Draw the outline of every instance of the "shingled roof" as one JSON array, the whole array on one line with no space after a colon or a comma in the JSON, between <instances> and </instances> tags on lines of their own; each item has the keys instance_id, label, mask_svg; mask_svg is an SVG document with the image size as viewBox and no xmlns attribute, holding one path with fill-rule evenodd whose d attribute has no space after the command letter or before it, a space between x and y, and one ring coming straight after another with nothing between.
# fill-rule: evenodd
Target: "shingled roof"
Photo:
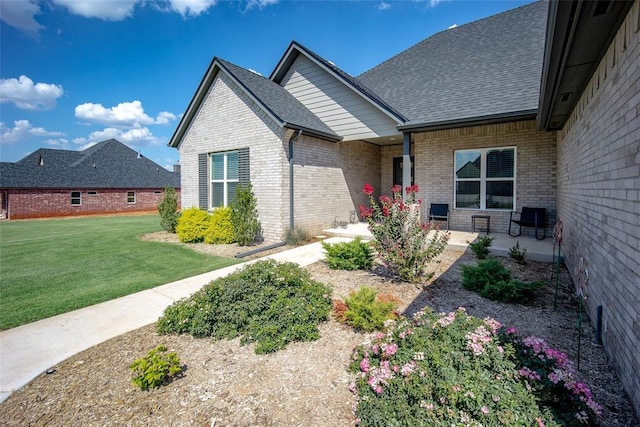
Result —
<instances>
[{"instance_id":1,"label":"shingled roof","mask_svg":"<svg viewBox=\"0 0 640 427\"><path fill-rule=\"evenodd\" d=\"M438 33L428 38L357 77L356 78L409 120L400 129L427 127L442 124L470 121L482 117L535 115L538 105L545 40L547 5L545 1L538 1L512 10Z\"/></svg>"},{"instance_id":2,"label":"shingled roof","mask_svg":"<svg viewBox=\"0 0 640 427\"><path fill-rule=\"evenodd\" d=\"M163 188L167 186L180 188L180 178L178 173L171 172L133 150L115 139L111 139L99 143L83 151L76 151L49 149L39 149L15 163L0 162L0 188L12 189L97 189L101 188L124 189Z\"/></svg>"}]
</instances>

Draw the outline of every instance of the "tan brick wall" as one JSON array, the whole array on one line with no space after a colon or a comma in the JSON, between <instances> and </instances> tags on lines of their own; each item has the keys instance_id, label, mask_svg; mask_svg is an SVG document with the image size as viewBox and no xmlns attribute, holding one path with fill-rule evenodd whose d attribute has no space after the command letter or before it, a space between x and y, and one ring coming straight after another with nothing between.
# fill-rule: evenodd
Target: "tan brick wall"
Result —
<instances>
[{"instance_id":1,"label":"tan brick wall","mask_svg":"<svg viewBox=\"0 0 640 427\"><path fill-rule=\"evenodd\" d=\"M640 414L640 142L640 3L636 1L562 131L558 132L558 188L559 214L564 226L564 249L567 267L575 278L579 260L583 259L589 271L587 308L593 324L596 319L596 306L603 305L603 343L634 405L636 413Z\"/></svg>"},{"instance_id":2,"label":"tan brick wall","mask_svg":"<svg viewBox=\"0 0 640 427\"><path fill-rule=\"evenodd\" d=\"M207 96L196 115L179 148L181 169L182 204L184 208L198 206L198 154L234 150L250 146L250 178L257 201L260 221L264 231L265 241L276 241L281 239L288 224L284 215L288 210L288 196L285 185L288 178L286 152L282 141L284 137L284 130L268 116L228 78L221 72L212 85Z\"/></svg>"},{"instance_id":3,"label":"tan brick wall","mask_svg":"<svg viewBox=\"0 0 640 427\"><path fill-rule=\"evenodd\" d=\"M295 209L294 214L296 225L300 225L312 233L317 233L326 228L331 227L334 220L349 221L351 211L358 211L360 203L368 206L368 200L362 191L364 184L368 183L378 188L380 184L380 147L362 141L330 142L303 135L294 146L294 175Z\"/></svg>"},{"instance_id":4,"label":"tan brick wall","mask_svg":"<svg viewBox=\"0 0 640 427\"><path fill-rule=\"evenodd\" d=\"M157 206L164 195L164 189L133 189L129 190L115 189L78 189L76 190L7 190L7 195L9 211L9 219L22 219L107 214L142 212L157 212ZM81 205L71 205L71 191L81 191ZM127 191L135 191L136 200L133 204L127 202ZM96 194L87 194L95 190Z\"/></svg>"},{"instance_id":5,"label":"tan brick wall","mask_svg":"<svg viewBox=\"0 0 640 427\"><path fill-rule=\"evenodd\" d=\"M412 146L415 158L415 178L420 190L418 197L423 200L423 216L430 203L449 203L451 211L450 228L458 230L471 230L471 215L476 214L489 215L491 219L491 232L507 233L509 223L509 211L485 210L486 211L454 209L454 151L462 149L487 148L514 146L517 152L516 193L516 209L520 210L523 206L546 207L551 230L555 222L556 210L556 152L555 133L537 131L533 120L498 124L419 133L412 135ZM402 146L394 146L382 148L382 180L383 188L390 188L392 180L392 157L402 155ZM530 234L532 230L523 229L523 234Z\"/></svg>"}]
</instances>

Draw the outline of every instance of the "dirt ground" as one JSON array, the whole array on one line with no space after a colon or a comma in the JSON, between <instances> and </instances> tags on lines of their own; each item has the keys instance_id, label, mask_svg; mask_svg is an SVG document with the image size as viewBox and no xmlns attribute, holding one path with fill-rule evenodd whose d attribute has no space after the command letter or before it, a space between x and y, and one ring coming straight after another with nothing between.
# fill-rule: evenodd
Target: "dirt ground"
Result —
<instances>
[{"instance_id":1,"label":"dirt ground","mask_svg":"<svg viewBox=\"0 0 640 427\"><path fill-rule=\"evenodd\" d=\"M353 378L346 370L353 347L368 341L371 337L331 320L320 326L321 339L310 343L295 343L272 355L254 355L252 346L239 346L239 340L215 341L184 336L159 336L150 325L112 339L74 356L54 367L55 372L41 375L0 404L0 426L98 426L111 425L134 426L348 426L353 424L352 404L354 400L347 387ZM576 362L578 353L577 304L573 297L573 285L565 268L560 271L558 307L554 310L554 265L529 261L526 265L515 264L510 258L500 258L518 279L531 281L542 280L548 284L530 306L492 302L462 288L460 284L460 265L476 263L473 253L448 250L431 266L436 275L426 283L418 285L395 282L387 277L383 267L378 266L371 272L330 270L323 261L307 267L314 279L332 285L334 298L339 298L364 285L395 295L403 302L401 310L409 315L427 305L437 312L447 312L462 306L472 315L495 318L507 326L516 326L522 334L543 337L554 347L565 352ZM579 378L590 386L595 398L604 408L600 421L603 426L638 426L630 404L602 348L596 342L588 319L583 322ZM132 385L129 364L161 343L177 353L186 369L182 377L158 389L142 392ZM247 250L233 245L201 245L189 245L192 249L230 257ZM177 244L173 235L154 233L143 238ZM253 256L260 256L287 248L286 246Z\"/></svg>"}]
</instances>

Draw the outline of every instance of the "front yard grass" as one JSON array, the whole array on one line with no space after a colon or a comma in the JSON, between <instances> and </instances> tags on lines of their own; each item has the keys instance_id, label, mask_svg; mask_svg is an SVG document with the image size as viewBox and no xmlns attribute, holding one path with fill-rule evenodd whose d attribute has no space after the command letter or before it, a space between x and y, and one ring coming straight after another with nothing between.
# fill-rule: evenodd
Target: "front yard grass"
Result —
<instances>
[{"instance_id":1,"label":"front yard grass","mask_svg":"<svg viewBox=\"0 0 640 427\"><path fill-rule=\"evenodd\" d=\"M0 222L0 331L126 295L184 278L235 264L237 260L198 253L181 246L140 240L138 236L161 230L158 215L119 216Z\"/></svg>"}]
</instances>

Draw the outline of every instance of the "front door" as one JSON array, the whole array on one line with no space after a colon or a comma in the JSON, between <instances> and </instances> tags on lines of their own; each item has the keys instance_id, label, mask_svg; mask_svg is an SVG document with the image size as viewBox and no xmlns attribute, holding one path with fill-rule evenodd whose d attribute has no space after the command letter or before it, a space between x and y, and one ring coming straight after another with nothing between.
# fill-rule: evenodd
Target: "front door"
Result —
<instances>
[{"instance_id":1,"label":"front door","mask_svg":"<svg viewBox=\"0 0 640 427\"><path fill-rule=\"evenodd\" d=\"M399 185L403 188L403 157L393 157L393 185ZM411 156L411 180L410 185L414 185L414 174L415 168L414 156Z\"/></svg>"}]
</instances>

